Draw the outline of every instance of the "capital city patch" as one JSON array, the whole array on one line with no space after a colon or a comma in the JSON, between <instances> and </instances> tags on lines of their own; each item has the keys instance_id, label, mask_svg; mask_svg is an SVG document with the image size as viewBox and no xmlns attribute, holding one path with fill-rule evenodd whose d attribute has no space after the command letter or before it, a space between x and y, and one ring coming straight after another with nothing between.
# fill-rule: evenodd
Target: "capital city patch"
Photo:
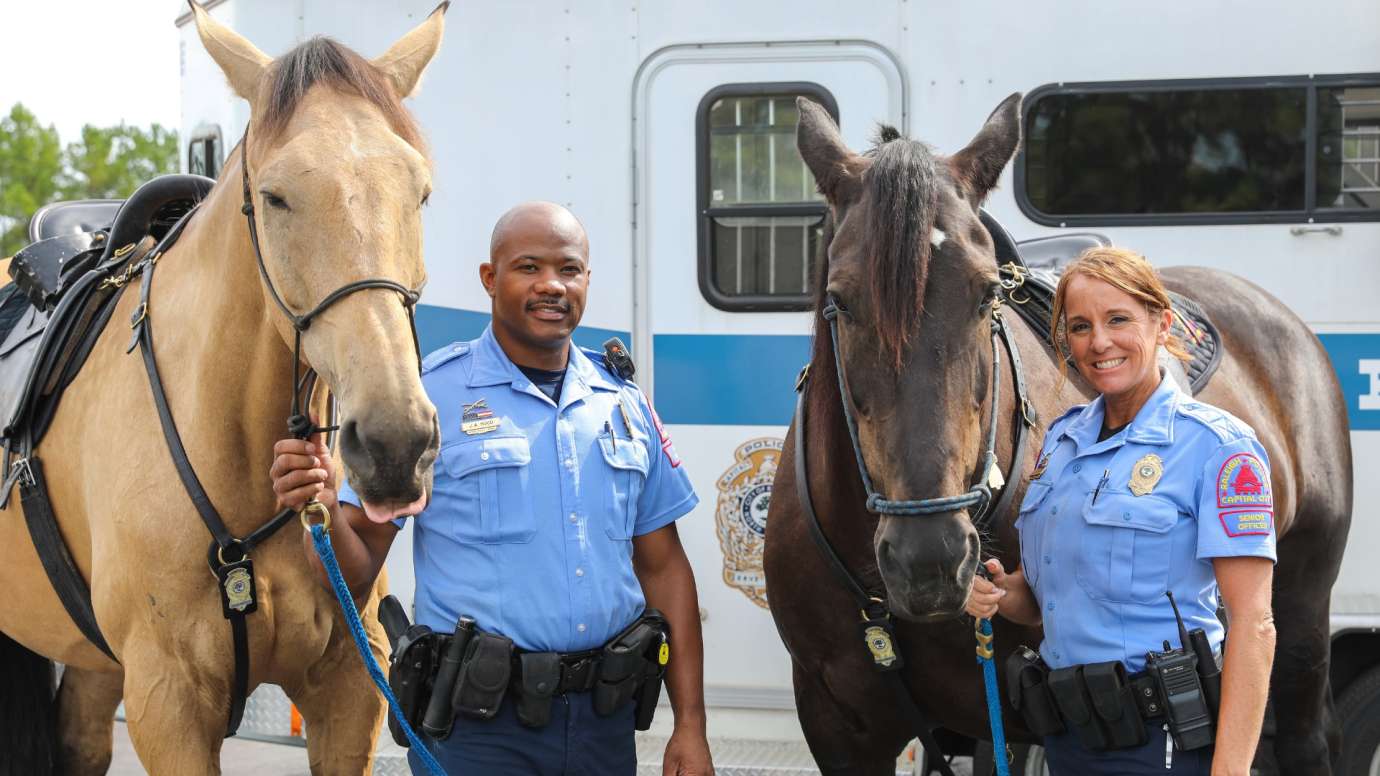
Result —
<instances>
[{"instance_id":1,"label":"capital city patch","mask_svg":"<svg viewBox=\"0 0 1380 776\"><path fill-rule=\"evenodd\" d=\"M1221 466L1215 482L1218 507L1224 509L1243 509L1251 507L1264 507L1266 512L1272 512L1273 498L1268 471L1256 455L1244 452L1231 455Z\"/></svg>"}]
</instances>

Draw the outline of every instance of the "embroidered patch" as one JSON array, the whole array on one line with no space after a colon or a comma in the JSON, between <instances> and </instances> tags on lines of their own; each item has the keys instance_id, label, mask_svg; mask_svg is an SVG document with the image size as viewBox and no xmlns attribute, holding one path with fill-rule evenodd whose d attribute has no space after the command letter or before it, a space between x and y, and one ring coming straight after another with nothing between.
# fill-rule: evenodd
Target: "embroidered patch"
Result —
<instances>
[{"instance_id":1,"label":"embroidered patch","mask_svg":"<svg viewBox=\"0 0 1380 776\"><path fill-rule=\"evenodd\" d=\"M1271 510L1249 510L1222 511L1218 514L1226 534L1230 537L1235 537L1257 535L1269 535L1272 530L1273 515Z\"/></svg>"},{"instance_id":2,"label":"embroidered patch","mask_svg":"<svg viewBox=\"0 0 1380 776\"><path fill-rule=\"evenodd\" d=\"M1257 457L1250 453L1235 453L1223 463L1216 480L1218 508L1264 507L1270 509L1273 504L1268 472Z\"/></svg>"},{"instance_id":3,"label":"embroidered patch","mask_svg":"<svg viewBox=\"0 0 1380 776\"><path fill-rule=\"evenodd\" d=\"M673 468L677 468L682 464L676 452L673 444L667 432L654 407L648 403L658 435L661 447L668 460Z\"/></svg>"}]
</instances>

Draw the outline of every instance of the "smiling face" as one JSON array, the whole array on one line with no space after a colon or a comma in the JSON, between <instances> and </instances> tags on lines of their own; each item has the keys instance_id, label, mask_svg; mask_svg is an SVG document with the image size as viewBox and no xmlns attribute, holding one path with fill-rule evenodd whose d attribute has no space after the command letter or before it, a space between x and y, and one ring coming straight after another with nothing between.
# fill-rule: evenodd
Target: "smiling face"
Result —
<instances>
[{"instance_id":1,"label":"smiling face","mask_svg":"<svg viewBox=\"0 0 1380 776\"><path fill-rule=\"evenodd\" d=\"M480 278L492 301L494 335L512 361L524 366L557 369L563 367L571 335L582 318L590 274L587 237L578 220L562 206L538 202L521 204L503 216L494 230L490 261L480 266Z\"/></svg>"},{"instance_id":2,"label":"smiling face","mask_svg":"<svg viewBox=\"0 0 1380 776\"><path fill-rule=\"evenodd\" d=\"M1160 383L1156 357L1157 349L1168 337L1172 314L1167 310L1151 310L1140 300L1107 282L1084 273L1077 273L1068 279L1064 308L1064 327L1069 349L1079 373L1110 403L1127 403L1137 409Z\"/></svg>"}]
</instances>

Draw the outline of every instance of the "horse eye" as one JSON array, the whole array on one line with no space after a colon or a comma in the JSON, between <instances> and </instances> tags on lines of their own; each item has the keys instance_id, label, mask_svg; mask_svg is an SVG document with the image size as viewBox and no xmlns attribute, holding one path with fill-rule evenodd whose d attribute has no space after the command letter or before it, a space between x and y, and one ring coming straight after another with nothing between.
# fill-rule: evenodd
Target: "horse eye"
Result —
<instances>
[{"instance_id":1,"label":"horse eye","mask_svg":"<svg viewBox=\"0 0 1380 776\"><path fill-rule=\"evenodd\" d=\"M273 208L288 211L292 211L286 200L277 195L267 191L260 191L266 204Z\"/></svg>"}]
</instances>

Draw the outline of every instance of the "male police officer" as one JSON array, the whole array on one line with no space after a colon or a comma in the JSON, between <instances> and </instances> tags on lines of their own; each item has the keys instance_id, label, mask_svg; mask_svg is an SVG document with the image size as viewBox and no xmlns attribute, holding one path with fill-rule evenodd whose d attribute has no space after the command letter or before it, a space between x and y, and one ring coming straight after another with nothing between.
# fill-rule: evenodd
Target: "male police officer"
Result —
<instances>
[{"instance_id":1,"label":"male police officer","mask_svg":"<svg viewBox=\"0 0 1380 776\"><path fill-rule=\"evenodd\" d=\"M674 523L698 503L687 476L657 416L636 387L608 369L600 356L571 345L571 335L582 316L590 273L586 233L572 213L554 203L534 202L516 206L499 220L492 235L490 261L481 265L480 278L492 301L492 323L477 340L443 347L423 361L423 383L437 410L442 435L430 505L365 504L345 483L336 495L329 454L320 440L278 442L272 472L280 504L298 506L315 496L332 511L334 548L351 589L360 596L371 587L404 515L415 515L416 620L438 632L449 633L463 614L473 617L480 631L508 636L521 651L569 653L598 649L652 606L665 614L674 645L666 679L676 724L664 757L665 774L711 774L702 687L702 645L695 582ZM590 692L568 692L553 699L549 723L537 730L520 724L510 696L491 721L457 716L451 736L428 744L450 773L634 774L636 766L631 703L605 717L595 713ZM308 541L307 558L321 567Z\"/></svg>"}]
</instances>

